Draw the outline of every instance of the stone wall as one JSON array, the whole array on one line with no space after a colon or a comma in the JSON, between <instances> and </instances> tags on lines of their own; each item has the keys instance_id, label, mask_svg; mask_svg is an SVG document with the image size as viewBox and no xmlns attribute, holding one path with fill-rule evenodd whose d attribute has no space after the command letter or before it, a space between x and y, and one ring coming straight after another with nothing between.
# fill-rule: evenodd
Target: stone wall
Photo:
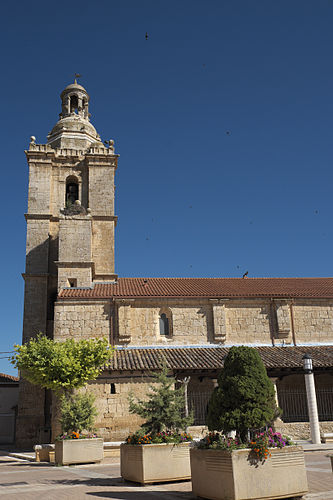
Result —
<instances>
[{"instance_id":1,"label":"stone wall","mask_svg":"<svg viewBox=\"0 0 333 500\"><path fill-rule=\"evenodd\" d=\"M226 345L241 344L267 344L280 343L292 344L295 337L296 343L333 342L333 300L314 300L310 301L296 300L292 303L287 301L278 300L274 301L262 299L235 299L224 301L217 299L162 299L158 301L151 299L117 299L118 309L118 331L120 340L123 338L135 345L162 344L168 343L179 344L226 343ZM172 335L167 338L159 333L159 316L163 309L169 309L172 326Z\"/></svg>"},{"instance_id":2,"label":"stone wall","mask_svg":"<svg viewBox=\"0 0 333 500\"><path fill-rule=\"evenodd\" d=\"M129 433L134 432L139 428L143 421L139 416L129 413L129 404L128 397L131 392L137 399L145 399L148 389L151 384L151 379L142 375L135 375L124 378L116 375L111 378L100 378L96 381L90 383L88 389L96 396L96 400L95 404L98 411L98 416L96 420L96 426L98 434L102 436L106 441L116 441L125 439Z\"/></svg>"},{"instance_id":3,"label":"stone wall","mask_svg":"<svg viewBox=\"0 0 333 500\"><path fill-rule=\"evenodd\" d=\"M81 301L80 303L68 301L55 303L54 322L54 340L65 340L69 338L81 339L86 338L105 338L110 340L110 301Z\"/></svg>"},{"instance_id":4,"label":"stone wall","mask_svg":"<svg viewBox=\"0 0 333 500\"><path fill-rule=\"evenodd\" d=\"M286 435L290 437L294 440L310 440L310 424L306 422L288 423L284 423L279 420L275 426L276 431L282 433L280 434ZM320 422L320 431L322 436L325 433L333 433L333 422Z\"/></svg>"},{"instance_id":5,"label":"stone wall","mask_svg":"<svg viewBox=\"0 0 333 500\"><path fill-rule=\"evenodd\" d=\"M302 300L298 299L295 303L294 308L295 334L296 342L300 343L315 342L324 342L322 343L332 342L333 338L333 300Z\"/></svg>"},{"instance_id":6,"label":"stone wall","mask_svg":"<svg viewBox=\"0 0 333 500\"><path fill-rule=\"evenodd\" d=\"M155 345L168 343L173 344L196 344L207 343L213 332L212 317L212 309L208 301L194 305L192 301L180 300L171 302L134 301L136 302L126 301L118 301L118 330L120 341L122 338L129 339L135 345ZM172 335L167 338L163 335L160 335L159 326L159 317L161 312L168 308L170 312L169 321L172 321Z\"/></svg>"},{"instance_id":7,"label":"stone wall","mask_svg":"<svg viewBox=\"0 0 333 500\"><path fill-rule=\"evenodd\" d=\"M253 301L231 300L226 307L226 343L231 344L250 343L248 344L259 343L264 343L269 344L271 341L270 320L269 316L270 310L268 301Z\"/></svg>"},{"instance_id":8,"label":"stone wall","mask_svg":"<svg viewBox=\"0 0 333 500\"><path fill-rule=\"evenodd\" d=\"M292 336L290 322L289 305L277 306L277 323L274 323L274 312L269 301L233 300L221 305L209 300L151 300L117 299L117 312L113 335L120 345L124 342L135 345L196 344L223 343L227 345L238 344L268 344L285 342L292 343ZM294 335L298 343L327 341L332 342L333 336L333 301L312 301L312 305L295 302L293 306L294 318ZM77 322L78 312L80 317L85 317L81 301L57 302L58 311L66 309L66 316L59 315L55 318L57 332L69 327L62 322L63 318L76 324L77 329L82 328L82 322ZM92 333L95 327L99 333L103 316L99 318L101 302L92 300L85 302L89 315L89 320L97 321L94 327L90 322L90 330ZM162 311L168 311L172 334L168 336L161 335L159 329L159 318ZM67 279L73 272L70 267L65 269L63 281L64 286L68 286ZM89 277L85 278L86 271L82 270L82 276L78 275L84 286L88 286ZM63 276L59 269L59 277ZM85 327L83 335L87 335Z\"/></svg>"}]
</instances>

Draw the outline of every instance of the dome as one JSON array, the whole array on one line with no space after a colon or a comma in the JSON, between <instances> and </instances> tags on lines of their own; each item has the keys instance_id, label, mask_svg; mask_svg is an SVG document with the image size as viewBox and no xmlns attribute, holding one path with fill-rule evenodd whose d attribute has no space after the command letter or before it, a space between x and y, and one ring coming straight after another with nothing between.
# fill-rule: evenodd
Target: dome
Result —
<instances>
[{"instance_id":1,"label":"dome","mask_svg":"<svg viewBox=\"0 0 333 500\"><path fill-rule=\"evenodd\" d=\"M59 119L48 136L48 144L55 149L62 148L67 148L71 149L84 150L88 148L96 142L100 143L100 138L94 127L90 122L89 103L89 96L84 87L78 84L75 79L75 82L67 86L61 93L62 111L59 116Z\"/></svg>"},{"instance_id":2,"label":"dome","mask_svg":"<svg viewBox=\"0 0 333 500\"><path fill-rule=\"evenodd\" d=\"M85 93L86 95L87 93L87 92L85 88L76 82L76 79L75 82L66 86L66 87L61 94L61 97L66 93L70 91L80 91Z\"/></svg>"}]
</instances>

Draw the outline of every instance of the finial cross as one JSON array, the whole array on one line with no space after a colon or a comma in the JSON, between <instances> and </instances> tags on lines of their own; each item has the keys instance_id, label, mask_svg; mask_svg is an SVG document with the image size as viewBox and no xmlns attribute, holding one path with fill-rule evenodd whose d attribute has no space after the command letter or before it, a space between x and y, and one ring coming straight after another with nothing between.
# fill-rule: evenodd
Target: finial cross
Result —
<instances>
[{"instance_id":1,"label":"finial cross","mask_svg":"<svg viewBox=\"0 0 333 500\"><path fill-rule=\"evenodd\" d=\"M74 74L75 78L75 83L77 83L77 79L82 77L82 75L80 74L76 73Z\"/></svg>"}]
</instances>

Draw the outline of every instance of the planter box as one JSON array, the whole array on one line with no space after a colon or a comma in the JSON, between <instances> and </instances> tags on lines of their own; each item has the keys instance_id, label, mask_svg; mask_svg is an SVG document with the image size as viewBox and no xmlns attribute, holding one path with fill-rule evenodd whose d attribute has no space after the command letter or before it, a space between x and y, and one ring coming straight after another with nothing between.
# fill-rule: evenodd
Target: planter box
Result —
<instances>
[{"instance_id":1,"label":"planter box","mask_svg":"<svg viewBox=\"0 0 333 500\"><path fill-rule=\"evenodd\" d=\"M264 463L254 461L249 458L250 449L237 450L230 452L223 450L204 450L192 448L190 453L191 461L192 487L194 495L213 500L273 500L292 497L301 497L308 492L308 487L304 459L304 452L302 448L297 446L291 446L280 449L270 449L271 455Z\"/></svg>"},{"instance_id":2,"label":"planter box","mask_svg":"<svg viewBox=\"0 0 333 500\"><path fill-rule=\"evenodd\" d=\"M100 462L103 458L103 438L89 438L85 439L56 441L55 446L55 460L57 464L63 465L85 463Z\"/></svg>"},{"instance_id":3,"label":"planter box","mask_svg":"<svg viewBox=\"0 0 333 500\"><path fill-rule=\"evenodd\" d=\"M190 449L190 442L179 444L158 444L134 445L122 444L120 448L121 454L121 476L126 480L137 482L142 484L158 482L185 480L191 480L190 461L189 451Z\"/></svg>"}]
</instances>

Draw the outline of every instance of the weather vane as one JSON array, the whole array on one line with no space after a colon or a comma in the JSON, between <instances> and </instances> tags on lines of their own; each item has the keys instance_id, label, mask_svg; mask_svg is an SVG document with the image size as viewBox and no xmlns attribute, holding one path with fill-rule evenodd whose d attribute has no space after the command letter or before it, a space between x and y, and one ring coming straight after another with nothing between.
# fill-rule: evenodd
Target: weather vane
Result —
<instances>
[{"instance_id":1,"label":"weather vane","mask_svg":"<svg viewBox=\"0 0 333 500\"><path fill-rule=\"evenodd\" d=\"M75 73L75 83L77 83L77 79L82 77L82 75L78 73Z\"/></svg>"}]
</instances>

